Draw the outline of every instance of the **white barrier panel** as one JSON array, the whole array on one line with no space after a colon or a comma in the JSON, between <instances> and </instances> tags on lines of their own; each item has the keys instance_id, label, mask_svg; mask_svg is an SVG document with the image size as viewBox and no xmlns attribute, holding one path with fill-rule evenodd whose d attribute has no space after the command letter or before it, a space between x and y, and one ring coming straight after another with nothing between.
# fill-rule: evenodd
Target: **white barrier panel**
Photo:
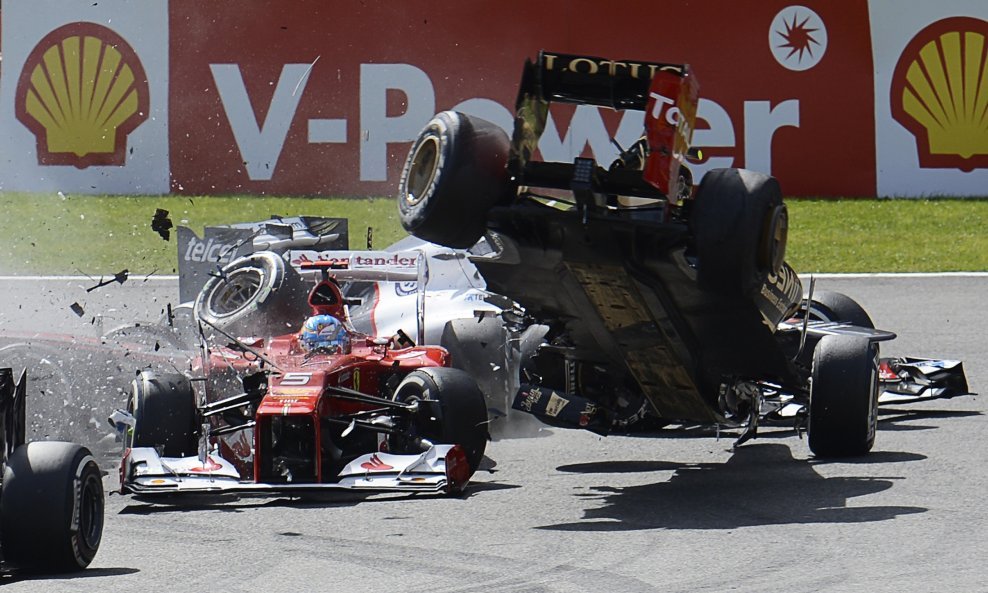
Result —
<instances>
[{"instance_id":1,"label":"white barrier panel","mask_svg":"<svg viewBox=\"0 0 988 593\"><path fill-rule=\"evenodd\" d=\"M876 149L879 195L919 197L934 195L988 196L988 45L988 3L983 0L955 0L932 2L910 2L907 11L898 0L873 0L869 3L875 70Z\"/></svg>"},{"instance_id":2,"label":"white barrier panel","mask_svg":"<svg viewBox=\"0 0 988 593\"><path fill-rule=\"evenodd\" d=\"M81 2L77 0L7 0L2 9L2 71L0 83L0 191L130 194L160 194L169 192L168 82L168 2L163 0Z\"/></svg>"}]
</instances>

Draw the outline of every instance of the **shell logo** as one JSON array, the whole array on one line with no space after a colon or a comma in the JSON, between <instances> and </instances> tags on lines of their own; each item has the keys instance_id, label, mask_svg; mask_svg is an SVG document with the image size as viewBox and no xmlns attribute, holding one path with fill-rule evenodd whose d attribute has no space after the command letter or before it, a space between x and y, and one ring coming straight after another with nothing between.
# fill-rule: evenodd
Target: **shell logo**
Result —
<instances>
[{"instance_id":1,"label":"shell logo","mask_svg":"<svg viewBox=\"0 0 988 593\"><path fill-rule=\"evenodd\" d=\"M16 117L36 136L39 165L71 165L81 169L91 166L121 166L125 164L127 136L148 118L149 90L143 66L131 46L114 31L94 23L77 22L54 29L38 43L27 58L16 91Z\"/></svg>"},{"instance_id":2,"label":"shell logo","mask_svg":"<svg viewBox=\"0 0 988 593\"><path fill-rule=\"evenodd\" d=\"M967 172L988 166L988 43L988 21L966 17L952 17L932 23L913 37L899 58L892 79L890 92L892 117L916 137L919 165L923 168L955 168Z\"/></svg>"}]
</instances>

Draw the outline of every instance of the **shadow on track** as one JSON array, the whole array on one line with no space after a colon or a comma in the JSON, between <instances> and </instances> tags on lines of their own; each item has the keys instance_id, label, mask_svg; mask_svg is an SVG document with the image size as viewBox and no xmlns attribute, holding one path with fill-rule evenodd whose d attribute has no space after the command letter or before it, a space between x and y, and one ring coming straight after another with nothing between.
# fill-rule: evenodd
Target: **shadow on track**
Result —
<instances>
[{"instance_id":1,"label":"shadow on track","mask_svg":"<svg viewBox=\"0 0 988 593\"><path fill-rule=\"evenodd\" d=\"M71 581L103 577L110 577L127 575L139 573L141 571L135 568L113 567L106 568L91 568L77 572L46 575L13 572L0 574L0 585L9 584L24 581Z\"/></svg>"},{"instance_id":2,"label":"shadow on track","mask_svg":"<svg viewBox=\"0 0 988 593\"><path fill-rule=\"evenodd\" d=\"M849 499L883 491L892 487L894 478L835 477L826 479L814 470L815 461L794 460L788 446L777 444L750 444L738 449L726 463L680 464L661 462L615 462L562 466L558 470L592 474L620 471L674 471L673 476L667 481L631 487L593 486L576 496L588 498L588 503L599 502L599 507L586 509L582 521L542 526L538 529L568 531L617 531L655 529L733 529L751 526L820 523L860 523L889 520L901 515L926 512L926 508L901 506L848 506ZM924 456L900 453L877 454L881 457L869 456L868 463L884 463L920 460Z\"/></svg>"},{"instance_id":3,"label":"shadow on track","mask_svg":"<svg viewBox=\"0 0 988 593\"><path fill-rule=\"evenodd\" d=\"M941 428L937 425L921 424L910 424L910 421L958 418L963 418L984 415L980 412L976 411L919 410L913 409L883 408L879 410L879 429L891 431L917 431Z\"/></svg>"}]
</instances>

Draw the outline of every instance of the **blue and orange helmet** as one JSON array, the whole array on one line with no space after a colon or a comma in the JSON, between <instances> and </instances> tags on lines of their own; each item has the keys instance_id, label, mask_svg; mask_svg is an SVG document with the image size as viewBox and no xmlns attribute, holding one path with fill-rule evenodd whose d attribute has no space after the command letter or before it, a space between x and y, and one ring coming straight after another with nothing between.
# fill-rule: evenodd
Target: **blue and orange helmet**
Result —
<instances>
[{"instance_id":1,"label":"blue and orange helmet","mask_svg":"<svg viewBox=\"0 0 988 593\"><path fill-rule=\"evenodd\" d=\"M330 353L350 353L350 338L349 334L339 319L331 315L316 315L306 319L300 334L300 341L304 348L311 352L320 349Z\"/></svg>"}]
</instances>

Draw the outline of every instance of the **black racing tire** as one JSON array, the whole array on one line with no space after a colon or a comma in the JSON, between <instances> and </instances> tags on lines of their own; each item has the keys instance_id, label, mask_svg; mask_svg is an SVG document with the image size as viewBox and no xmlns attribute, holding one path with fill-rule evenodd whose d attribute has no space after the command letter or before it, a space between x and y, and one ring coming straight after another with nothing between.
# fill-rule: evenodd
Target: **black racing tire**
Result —
<instances>
[{"instance_id":1,"label":"black racing tire","mask_svg":"<svg viewBox=\"0 0 988 593\"><path fill-rule=\"evenodd\" d=\"M742 169L714 169L704 176L697 191L693 206L690 226L697 255L697 281L702 289L728 295L749 295L760 289L770 274L778 274L784 262L788 233L788 215L778 182L771 176Z\"/></svg>"},{"instance_id":2,"label":"black racing tire","mask_svg":"<svg viewBox=\"0 0 988 593\"><path fill-rule=\"evenodd\" d=\"M220 274L209 278L194 302L194 316L234 336L270 336L286 334L298 328L308 313L305 299L307 291L304 281L294 268L279 255L273 252L261 251L234 260L225 266Z\"/></svg>"},{"instance_id":3,"label":"black racing tire","mask_svg":"<svg viewBox=\"0 0 988 593\"><path fill-rule=\"evenodd\" d=\"M859 327L874 329L875 325L865 309L853 299L841 293L834 291L820 290L822 291L814 291L808 310L805 301L806 294L804 297L804 303L801 308L801 312L804 316L808 313L810 320L836 322L846 322Z\"/></svg>"},{"instance_id":4,"label":"black racing tire","mask_svg":"<svg viewBox=\"0 0 988 593\"><path fill-rule=\"evenodd\" d=\"M505 194L508 187L507 162L510 144L506 133L496 125L485 120L454 111L445 111L436 115L425 127L412 145L400 179L398 201L399 218L404 230L424 240L455 248L468 248L482 237L486 229L486 213Z\"/></svg>"},{"instance_id":5,"label":"black racing tire","mask_svg":"<svg viewBox=\"0 0 988 593\"><path fill-rule=\"evenodd\" d=\"M17 448L8 460L3 479L3 489L0 498L0 545L5 565L28 572L45 573L73 572L86 568L94 558L100 545L104 522L104 494L100 470L89 449L73 443L49 441L28 443Z\"/></svg>"},{"instance_id":6,"label":"black racing tire","mask_svg":"<svg viewBox=\"0 0 988 593\"><path fill-rule=\"evenodd\" d=\"M809 446L814 455L821 458L860 456L869 452L874 444L878 413L878 347L863 337L847 335L827 335L819 342L814 351L810 389Z\"/></svg>"},{"instance_id":7,"label":"black racing tire","mask_svg":"<svg viewBox=\"0 0 988 593\"><path fill-rule=\"evenodd\" d=\"M394 397L396 401L430 400L439 401L439 417L430 416L428 407L421 408L419 413L412 417L406 428L406 433L393 439L392 453L419 453L412 441L417 437L426 438L434 444L458 444L464 449L471 475L476 471L483 457L489 438L487 408L483 393L469 374L459 369L446 367L423 368L408 374L396 388Z\"/></svg>"},{"instance_id":8,"label":"black racing tire","mask_svg":"<svg viewBox=\"0 0 988 593\"><path fill-rule=\"evenodd\" d=\"M198 451L199 429L197 421L195 394L189 378L177 373L159 374L152 371L142 371L132 383L132 389L128 402L128 411L134 416L136 423L126 439L128 447L160 447L162 456L178 457L195 455Z\"/></svg>"}]
</instances>

